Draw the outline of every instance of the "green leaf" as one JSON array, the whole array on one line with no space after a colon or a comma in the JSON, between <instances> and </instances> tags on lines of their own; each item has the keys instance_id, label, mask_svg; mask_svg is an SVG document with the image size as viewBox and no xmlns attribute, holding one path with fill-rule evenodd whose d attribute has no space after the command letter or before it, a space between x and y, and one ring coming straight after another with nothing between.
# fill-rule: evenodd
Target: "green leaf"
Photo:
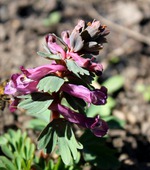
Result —
<instances>
[{"instance_id":1,"label":"green leaf","mask_svg":"<svg viewBox=\"0 0 150 170\"><path fill-rule=\"evenodd\" d=\"M80 140L84 146L83 155L85 161L89 162L98 168L95 169L102 169L106 170L110 169L114 170L118 169L120 164L115 155L117 151L117 150L112 149L107 146L104 138L98 138L93 135L90 131L86 132L85 132L80 139Z\"/></svg>"},{"instance_id":2,"label":"green leaf","mask_svg":"<svg viewBox=\"0 0 150 170\"><path fill-rule=\"evenodd\" d=\"M57 142L57 135L53 127L53 122L50 122L46 127L41 133L38 138L38 148L41 149L45 149L46 154L47 153L49 153L53 152L54 148L55 149Z\"/></svg>"},{"instance_id":3,"label":"green leaf","mask_svg":"<svg viewBox=\"0 0 150 170\"><path fill-rule=\"evenodd\" d=\"M66 141L71 152L73 156L73 159L76 160L77 156L77 149L74 145L74 143L72 139L73 138L67 139L67 137L66 135L65 137L67 140ZM68 128L69 130L71 129L69 128Z\"/></svg>"},{"instance_id":4,"label":"green leaf","mask_svg":"<svg viewBox=\"0 0 150 170\"><path fill-rule=\"evenodd\" d=\"M78 149L83 149L83 145L79 142L76 140L75 136L71 127L67 127L69 128L71 132L70 137L70 141L68 137L68 139L73 145L75 147Z\"/></svg>"},{"instance_id":5,"label":"green leaf","mask_svg":"<svg viewBox=\"0 0 150 170\"><path fill-rule=\"evenodd\" d=\"M15 159L15 163L17 167L17 170L22 170L21 164L22 162L22 158L18 155Z\"/></svg>"},{"instance_id":6,"label":"green leaf","mask_svg":"<svg viewBox=\"0 0 150 170\"><path fill-rule=\"evenodd\" d=\"M0 169L3 170L8 170L4 167L3 166L3 165L0 165Z\"/></svg>"},{"instance_id":7,"label":"green leaf","mask_svg":"<svg viewBox=\"0 0 150 170\"><path fill-rule=\"evenodd\" d=\"M55 12L51 12L49 16L47 17L49 18L44 19L43 24L44 22L44 26L51 26L56 24L59 23L59 22L61 18L61 13L57 11L53 11Z\"/></svg>"},{"instance_id":8,"label":"green leaf","mask_svg":"<svg viewBox=\"0 0 150 170\"><path fill-rule=\"evenodd\" d=\"M31 169L31 165L33 160L35 148L35 145L32 143L31 142L30 138L27 137L27 133L26 132L22 133L21 132L20 130L16 131L15 131L11 129L5 134L4 133L5 138L7 135L8 142L7 140L7 144L2 145L1 148L5 155L9 157L14 164L13 164L16 168L16 170L23 170L21 169L27 170ZM10 163L9 162L9 160L5 159L2 160L6 162L6 163ZM9 164L7 166L4 164L7 169L8 170L8 168ZM1 158L0 160L1 162ZM10 166L12 166L11 164ZM12 170L11 168L10 170Z\"/></svg>"},{"instance_id":9,"label":"green leaf","mask_svg":"<svg viewBox=\"0 0 150 170\"><path fill-rule=\"evenodd\" d=\"M8 142L7 138L3 137L5 136L0 136L0 145L8 144L6 143Z\"/></svg>"},{"instance_id":10,"label":"green leaf","mask_svg":"<svg viewBox=\"0 0 150 170\"><path fill-rule=\"evenodd\" d=\"M66 165L69 165L71 162L71 158L72 158L70 150L68 145L65 139L65 137L59 137L58 140L59 152L63 161Z\"/></svg>"},{"instance_id":11,"label":"green leaf","mask_svg":"<svg viewBox=\"0 0 150 170\"><path fill-rule=\"evenodd\" d=\"M78 64L74 61L70 59L71 60L66 60L66 63L68 69L70 69L68 70L72 72L79 77L81 75L90 75L89 71L82 68L83 67L78 66Z\"/></svg>"},{"instance_id":12,"label":"green leaf","mask_svg":"<svg viewBox=\"0 0 150 170\"><path fill-rule=\"evenodd\" d=\"M26 138L24 142L25 142L26 146L25 144L24 151L26 160L30 160L33 156L33 155L35 148L35 147L31 142L30 138Z\"/></svg>"},{"instance_id":13,"label":"green leaf","mask_svg":"<svg viewBox=\"0 0 150 170\"><path fill-rule=\"evenodd\" d=\"M57 55L49 53L39 52L37 52L38 55L45 58L52 60L60 60L61 58L61 57L58 53Z\"/></svg>"},{"instance_id":14,"label":"green leaf","mask_svg":"<svg viewBox=\"0 0 150 170\"><path fill-rule=\"evenodd\" d=\"M50 93L59 91L59 90L64 83L65 82L64 79L60 78L56 76L48 76L40 80L37 86L37 87L40 91L49 92L50 92Z\"/></svg>"},{"instance_id":15,"label":"green leaf","mask_svg":"<svg viewBox=\"0 0 150 170\"><path fill-rule=\"evenodd\" d=\"M34 156L35 148L35 146L33 142L32 144L30 140L30 147L28 147L29 149L28 153L29 151L28 155L29 153L28 157L30 155L29 159L30 158Z\"/></svg>"},{"instance_id":16,"label":"green leaf","mask_svg":"<svg viewBox=\"0 0 150 170\"><path fill-rule=\"evenodd\" d=\"M77 159L79 155L78 154L77 149L82 149L83 147L76 139L72 130L69 122L62 118L58 118L60 119L55 119L47 125L45 129L43 130L38 139L38 148L41 149L45 149L46 153L51 153L54 149L57 144L58 144L59 148L59 152L63 161L66 165L69 165L73 163L73 159ZM73 158L72 157L73 155Z\"/></svg>"},{"instance_id":17,"label":"green leaf","mask_svg":"<svg viewBox=\"0 0 150 170\"><path fill-rule=\"evenodd\" d=\"M57 144L58 137L56 131L54 131L53 136L53 143L51 143L53 144L49 143L51 146L51 152L53 152ZM48 152L50 153L49 149Z\"/></svg>"},{"instance_id":18,"label":"green leaf","mask_svg":"<svg viewBox=\"0 0 150 170\"><path fill-rule=\"evenodd\" d=\"M53 136L53 130L51 126L51 123L49 123L41 133L39 137L38 138L38 149L45 149L47 146L49 142Z\"/></svg>"},{"instance_id":19,"label":"green leaf","mask_svg":"<svg viewBox=\"0 0 150 170\"><path fill-rule=\"evenodd\" d=\"M4 166L7 170L17 170L17 169L14 165L10 160L3 156L0 156L0 164Z\"/></svg>"},{"instance_id":20,"label":"green leaf","mask_svg":"<svg viewBox=\"0 0 150 170\"><path fill-rule=\"evenodd\" d=\"M42 131L47 124L47 122L39 119L31 119L33 120L29 120L28 124L28 128L31 128L35 130Z\"/></svg>"},{"instance_id":21,"label":"green leaf","mask_svg":"<svg viewBox=\"0 0 150 170\"><path fill-rule=\"evenodd\" d=\"M53 101L53 100L50 95L48 95L41 93L34 93L32 94L27 96L27 98L19 103L18 107L25 109L32 115L36 114L40 114L44 112L48 111L48 108Z\"/></svg>"},{"instance_id":22,"label":"green leaf","mask_svg":"<svg viewBox=\"0 0 150 170\"><path fill-rule=\"evenodd\" d=\"M75 161L78 157L78 153L77 149L82 149L83 147L81 143L80 145L79 141L78 143L75 137L71 127L68 123L64 121L63 124L64 124L63 128L62 125L61 126L61 130L63 129L63 131L59 132L61 131L57 131L58 135L58 140L59 152L63 161L66 165L71 165L73 162L73 158ZM58 128L56 129L58 130Z\"/></svg>"},{"instance_id":23,"label":"green leaf","mask_svg":"<svg viewBox=\"0 0 150 170\"><path fill-rule=\"evenodd\" d=\"M11 150L9 146L8 148L8 145L2 145L1 148L4 154L8 157L12 159L14 158L14 155Z\"/></svg>"},{"instance_id":24,"label":"green leaf","mask_svg":"<svg viewBox=\"0 0 150 170\"><path fill-rule=\"evenodd\" d=\"M47 125L49 122L49 120L51 112L50 110L45 110L45 111L37 115L31 115L34 117L38 119L39 119L39 122L41 119L42 122L46 122Z\"/></svg>"},{"instance_id":25,"label":"green leaf","mask_svg":"<svg viewBox=\"0 0 150 170\"><path fill-rule=\"evenodd\" d=\"M67 127L65 134L65 138L69 148L72 154L74 160L76 160L78 158L78 154L77 147L79 149L83 149L82 143L81 145L79 142L76 141L76 140L73 133L72 129L69 127ZM71 133L70 136L71 134L70 140L67 136L67 133ZM67 132L68 131L70 132Z\"/></svg>"},{"instance_id":26,"label":"green leaf","mask_svg":"<svg viewBox=\"0 0 150 170\"><path fill-rule=\"evenodd\" d=\"M111 94L115 92L121 88L123 87L124 83L124 78L120 75L115 75L117 76L113 76L105 81L102 85L106 87L107 89L108 87L108 93Z\"/></svg>"}]
</instances>

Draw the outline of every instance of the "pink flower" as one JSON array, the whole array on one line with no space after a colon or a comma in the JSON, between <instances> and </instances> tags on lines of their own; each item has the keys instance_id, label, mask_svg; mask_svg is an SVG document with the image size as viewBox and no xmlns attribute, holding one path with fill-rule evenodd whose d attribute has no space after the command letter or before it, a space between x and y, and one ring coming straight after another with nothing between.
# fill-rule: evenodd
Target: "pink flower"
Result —
<instances>
[{"instance_id":1,"label":"pink flower","mask_svg":"<svg viewBox=\"0 0 150 170\"><path fill-rule=\"evenodd\" d=\"M12 95L11 100L11 102L9 106L10 111L13 112L17 109L17 106L20 100L17 96L29 94L33 92L36 92L37 90L36 85L37 87L38 81L34 81L30 79L28 79L25 75L21 74L13 74L11 77L11 79L7 84L5 87L5 91L4 92L5 94Z\"/></svg>"},{"instance_id":2,"label":"pink flower","mask_svg":"<svg viewBox=\"0 0 150 170\"><path fill-rule=\"evenodd\" d=\"M89 118L82 114L75 112L67 107L62 105L58 103L53 103L50 107L51 110L53 111L57 111L67 120L73 123L77 124L81 126L89 129L93 132L95 136L100 137L104 136L107 132L108 131L108 127L107 123L98 116L97 116L94 118Z\"/></svg>"},{"instance_id":3,"label":"pink flower","mask_svg":"<svg viewBox=\"0 0 150 170\"><path fill-rule=\"evenodd\" d=\"M13 74L11 77L11 79L7 84L5 88L5 94L7 94L15 96L28 94L33 92L37 91L37 88L36 87L38 83L37 81L33 81L33 80L27 78L25 75L21 74Z\"/></svg>"},{"instance_id":4,"label":"pink flower","mask_svg":"<svg viewBox=\"0 0 150 170\"><path fill-rule=\"evenodd\" d=\"M65 71L67 70L65 66L57 64L47 64L49 65L45 65L37 67L32 69L33 68L29 69L25 69L22 65L21 68L21 70L26 76L27 77L33 80L38 80L49 74L53 73Z\"/></svg>"},{"instance_id":5,"label":"pink flower","mask_svg":"<svg viewBox=\"0 0 150 170\"><path fill-rule=\"evenodd\" d=\"M66 54L64 50L61 46L56 43L56 38L53 34L49 34L45 37L47 45L50 50L53 54L61 54L62 59L65 59Z\"/></svg>"},{"instance_id":6,"label":"pink flower","mask_svg":"<svg viewBox=\"0 0 150 170\"><path fill-rule=\"evenodd\" d=\"M69 31L66 31L62 32L62 39L60 43L61 44L60 46L57 42L57 37L52 34L47 35L46 38L46 42L48 47L52 54L59 54L61 57L61 61L62 59L64 63L67 58L67 60L71 59L77 63L78 65L79 66L88 70L95 73L97 76L101 75L103 68L101 64L96 62L96 58L91 55L92 53L96 51L97 52L101 48L101 44L97 44L99 43L93 41L89 42L86 40L82 40L82 38L88 38L86 37L82 37L80 33L81 30L86 32L87 33L87 29L88 30L93 37L95 35L94 31L98 32L96 35L98 36L100 34L98 30L99 25L97 22L93 23L93 26L88 26L86 31L83 29L84 22L79 22L79 25L77 25L70 35ZM83 27L82 29L80 29L81 25ZM93 28L94 32L91 31L92 29ZM88 53L88 55L84 55L87 53ZM94 27L95 24L97 27ZM91 29L88 28L92 27Z\"/></svg>"},{"instance_id":7,"label":"pink flower","mask_svg":"<svg viewBox=\"0 0 150 170\"><path fill-rule=\"evenodd\" d=\"M105 87L101 87L101 89L97 89L93 90L92 91L82 85L66 84L64 84L61 88L61 90L75 97L83 99L84 101L90 104L92 103L93 104L98 105L102 105L106 103L107 95L107 89Z\"/></svg>"},{"instance_id":8,"label":"pink flower","mask_svg":"<svg viewBox=\"0 0 150 170\"><path fill-rule=\"evenodd\" d=\"M71 57L69 58L71 58L81 67L85 68L90 71L95 73L95 74L99 76L100 75L101 75L103 70L103 66L101 64L94 61L95 59L93 56L91 59L82 57L76 53L72 52L68 52L67 55Z\"/></svg>"},{"instance_id":9,"label":"pink flower","mask_svg":"<svg viewBox=\"0 0 150 170\"><path fill-rule=\"evenodd\" d=\"M102 64L94 62L91 61L89 67L88 65L88 70L93 72L98 76L100 76L102 74L103 68Z\"/></svg>"}]
</instances>

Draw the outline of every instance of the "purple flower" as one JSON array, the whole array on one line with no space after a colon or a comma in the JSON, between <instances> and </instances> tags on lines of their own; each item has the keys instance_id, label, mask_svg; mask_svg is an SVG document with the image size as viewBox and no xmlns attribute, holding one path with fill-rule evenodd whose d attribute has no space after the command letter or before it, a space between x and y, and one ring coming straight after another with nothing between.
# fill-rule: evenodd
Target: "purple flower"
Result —
<instances>
[{"instance_id":1,"label":"purple flower","mask_svg":"<svg viewBox=\"0 0 150 170\"><path fill-rule=\"evenodd\" d=\"M90 58L92 59L86 58L84 58L79 55L76 53L72 52L68 52L67 55L71 57L69 58L71 58L81 67L85 68L90 71L95 73L95 74L99 76L99 74L100 76L103 70L103 66L101 64L94 61L95 59L95 57Z\"/></svg>"},{"instance_id":2,"label":"purple flower","mask_svg":"<svg viewBox=\"0 0 150 170\"><path fill-rule=\"evenodd\" d=\"M64 84L61 88L61 90L75 97L83 99L84 101L90 104L92 103L93 104L98 105L102 105L106 103L107 95L107 89L105 87L101 87L101 89L96 89L91 91L87 88L82 85L66 84Z\"/></svg>"},{"instance_id":3,"label":"purple flower","mask_svg":"<svg viewBox=\"0 0 150 170\"><path fill-rule=\"evenodd\" d=\"M21 68L21 70L26 76L27 77L33 80L39 80L45 76L51 73L62 72L62 71L66 71L66 67L62 65L56 64L47 64L49 65L45 65L37 67L32 69L33 68L29 69L25 69L22 65Z\"/></svg>"},{"instance_id":4,"label":"purple flower","mask_svg":"<svg viewBox=\"0 0 150 170\"><path fill-rule=\"evenodd\" d=\"M50 107L51 110L53 111L57 111L67 120L71 122L79 125L83 127L87 128L91 130L95 136L100 137L104 136L107 132L108 131L108 127L107 123L98 116L97 116L94 118L89 118L84 115L77 112L75 112L67 107L62 105L58 103L53 103Z\"/></svg>"},{"instance_id":5,"label":"purple flower","mask_svg":"<svg viewBox=\"0 0 150 170\"><path fill-rule=\"evenodd\" d=\"M37 91L37 88L36 87L38 83L38 81L34 81L30 79L28 79L25 75L21 74L13 74L11 77L11 79L7 84L5 88L5 94L7 94L15 96L23 95L31 93Z\"/></svg>"},{"instance_id":6,"label":"purple flower","mask_svg":"<svg viewBox=\"0 0 150 170\"><path fill-rule=\"evenodd\" d=\"M87 24L82 20L80 20L71 33L68 31L63 31L61 35L63 40L58 39L55 35L49 33L46 37L46 42L49 49L53 54L57 54L61 55L61 59L65 61L67 59L72 59L81 67L85 68L90 71L95 73L98 77L102 73L103 69L102 65L96 62L94 57L92 55L98 54L100 49L104 48L103 47L102 45L106 42L105 36L110 33L108 32L110 31L106 30L106 26L101 25L100 21L95 21L95 20L91 23L87 23ZM84 55L86 54L90 55L88 57L88 58ZM59 44L56 42L59 40Z\"/></svg>"},{"instance_id":7,"label":"purple flower","mask_svg":"<svg viewBox=\"0 0 150 170\"><path fill-rule=\"evenodd\" d=\"M69 50L67 53L68 59L72 59L81 67L88 68L88 67L90 64L90 59L88 58L84 58L79 55L79 54L73 52L69 52Z\"/></svg>"},{"instance_id":8,"label":"purple flower","mask_svg":"<svg viewBox=\"0 0 150 170\"><path fill-rule=\"evenodd\" d=\"M101 64L96 62L95 59L96 61L95 57L91 56L89 57L91 58L85 58L83 54L81 57L81 54L77 52L73 49L72 48L70 43L71 37L69 37L69 33L68 31L64 31L62 34L62 38L64 41L64 45L63 43L62 45L64 48L64 49L59 45L58 45L56 41L56 37L54 35L50 34L46 36L46 42L48 47L53 54L57 54L61 55L61 58L64 62L67 59L72 59L81 67L85 68L90 71L95 73L97 75L101 75L103 68ZM78 41L84 43L81 41L83 40L78 40L75 49L82 48L77 45L80 44ZM66 44L65 48L64 46L65 43ZM79 38L81 39L81 37Z\"/></svg>"},{"instance_id":9,"label":"purple flower","mask_svg":"<svg viewBox=\"0 0 150 170\"><path fill-rule=\"evenodd\" d=\"M38 90L37 89L36 87L38 83L38 81L34 81L30 79L28 79L25 75L21 74L13 74L11 77L11 79L7 84L5 87L5 91L4 92L5 94L12 95L11 100L9 107L9 109L12 113L13 112L17 109L18 102L19 104L20 99L17 98L17 96L29 94Z\"/></svg>"},{"instance_id":10,"label":"purple flower","mask_svg":"<svg viewBox=\"0 0 150 170\"><path fill-rule=\"evenodd\" d=\"M53 54L61 54L62 59L65 59L66 54L64 50L61 46L56 43L56 37L52 34L48 34L45 39L46 39L46 42L48 47Z\"/></svg>"}]
</instances>

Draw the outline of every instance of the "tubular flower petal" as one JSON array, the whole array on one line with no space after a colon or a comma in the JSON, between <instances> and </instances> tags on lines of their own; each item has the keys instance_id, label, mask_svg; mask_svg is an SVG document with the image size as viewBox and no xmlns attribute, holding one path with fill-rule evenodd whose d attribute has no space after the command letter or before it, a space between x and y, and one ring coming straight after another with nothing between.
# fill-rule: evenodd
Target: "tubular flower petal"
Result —
<instances>
[{"instance_id":1,"label":"tubular flower petal","mask_svg":"<svg viewBox=\"0 0 150 170\"><path fill-rule=\"evenodd\" d=\"M87 128L91 130L95 136L100 137L104 136L107 132L108 131L108 127L107 123L98 116L97 116L94 118L89 118L84 115L77 112L75 112L67 107L62 105L58 103L55 103L50 106L50 109L54 111L58 111L65 119L71 122L79 125L83 127Z\"/></svg>"},{"instance_id":2,"label":"tubular flower petal","mask_svg":"<svg viewBox=\"0 0 150 170\"><path fill-rule=\"evenodd\" d=\"M97 64L94 60L96 59L93 57L91 59L87 58L84 58L77 54L78 53L68 52L67 55L71 57L72 57L73 60L81 67L85 68L90 71L95 73L95 74L99 76L100 75L102 74L103 68L102 64L98 63Z\"/></svg>"},{"instance_id":3,"label":"tubular flower petal","mask_svg":"<svg viewBox=\"0 0 150 170\"><path fill-rule=\"evenodd\" d=\"M101 87L101 89L96 89L92 91L91 91L87 88L81 85L68 84L64 84L61 88L61 90L75 97L80 98L87 102L87 103L92 104L90 103L97 105L102 105L106 103L107 95L107 89L105 87Z\"/></svg>"},{"instance_id":4,"label":"tubular flower petal","mask_svg":"<svg viewBox=\"0 0 150 170\"><path fill-rule=\"evenodd\" d=\"M33 80L38 80L51 73L56 73L58 71L63 72L61 71L66 71L66 70L65 66L57 64L50 64L41 66L31 69L25 69L22 65L21 67L21 71L29 78Z\"/></svg>"},{"instance_id":5,"label":"tubular flower petal","mask_svg":"<svg viewBox=\"0 0 150 170\"><path fill-rule=\"evenodd\" d=\"M67 54L68 58L72 58L79 66L86 68L90 65L90 60L88 57L87 59L82 57L76 53L72 52L68 52Z\"/></svg>"},{"instance_id":6,"label":"tubular flower petal","mask_svg":"<svg viewBox=\"0 0 150 170\"><path fill-rule=\"evenodd\" d=\"M62 57L62 59L65 59L65 52L63 48L59 45L56 43L56 37L54 35L50 34L49 33L46 37L46 42L48 47L53 54L57 54L60 53Z\"/></svg>"}]
</instances>

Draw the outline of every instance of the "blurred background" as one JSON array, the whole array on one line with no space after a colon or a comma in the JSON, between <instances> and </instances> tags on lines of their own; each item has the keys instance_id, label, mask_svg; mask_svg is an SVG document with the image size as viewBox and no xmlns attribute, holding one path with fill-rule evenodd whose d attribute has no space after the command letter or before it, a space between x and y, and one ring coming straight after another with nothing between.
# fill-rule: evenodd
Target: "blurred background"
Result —
<instances>
[{"instance_id":1,"label":"blurred background","mask_svg":"<svg viewBox=\"0 0 150 170\"><path fill-rule=\"evenodd\" d=\"M116 149L118 152L116 155L117 159L121 162L120 170L146 170L150 169L150 0L82 0L78 1L74 0L0 0L0 81L2 81L9 78L11 74L19 72L19 67L23 64L26 68L38 66L47 63L48 61L38 56L36 51L42 51L45 41L44 36L49 33L54 33L60 36L62 30L72 30L77 23L79 19L83 19L88 22L94 20L92 19L100 20L102 24L106 25L110 31L110 33L107 38L108 42L100 52L97 58L104 65L104 71L100 80L97 80L101 83L107 84L112 104L109 108L104 109L108 115L116 116L124 126L122 128L118 128L114 125L109 132L110 137L108 143L111 147ZM0 114L0 130L1 134L11 127L17 127L25 129L28 118L19 112L11 114L6 107L3 113Z\"/></svg>"}]
</instances>

